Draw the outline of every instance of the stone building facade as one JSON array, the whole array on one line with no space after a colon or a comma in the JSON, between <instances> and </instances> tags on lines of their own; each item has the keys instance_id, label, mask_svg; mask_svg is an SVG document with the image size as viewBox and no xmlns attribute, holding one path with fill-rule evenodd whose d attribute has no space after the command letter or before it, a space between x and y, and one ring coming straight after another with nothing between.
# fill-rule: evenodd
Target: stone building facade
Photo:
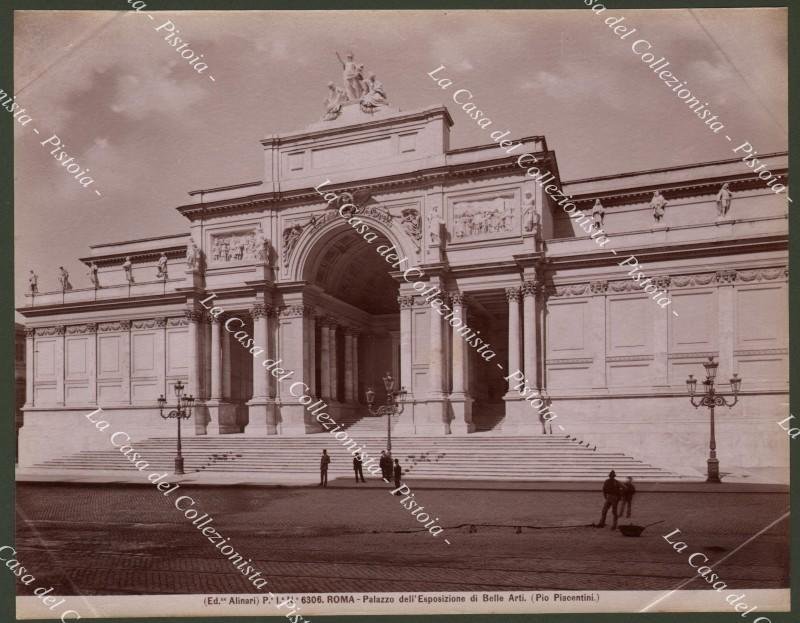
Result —
<instances>
[{"instance_id":1,"label":"stone building facade","mask_svg":"<svg viewBox=\"0 0 800 623\"><path fill-rule=\"evenodd\" d=\"M156 399L181 379L197 400L193 432L197 435L309 435L322 429L288 388L297 381L331 405L332 417L352 421L365 415L364 392L369 385L381 392L380 376L388 369L405 389L405 410L395 426L397 436L576 434L605 448L618 448L658 465L703 464L708 415L691 407L684 387L687 374L703 377L702 363L711 355L720 361L720 380L737 371L744 379L739 404L719 418L718 443L730 464L751 467L788 465L788 444L775 423L788 401L788 222L785 196L772 193L739 159L561 182L555 154L541 135L522 139L523 149L511 156L494 144L450 150L451 117L444 107L404 112L386 107L371 115L347 105L337 119L264 140L264 176L260 181L190 192L191 202L177 208L187 221L187 233L96 245L82 262L96 265L99 285L31 294L25 306L27 367L25 420L20 439L23 465L108 442L85 430L84 414L101 406L135 438L172 435L172 426L159 417ZM610 242L600 247L516 162L522 152L536 154L541 170L588 215L599 198L603 207L602 228ZM447 294L447 305L496 353L489 360L464 340L402 274L416 266L415 278ZM504 377L519 369L548 399L557 418L546 424ZM345 197L376 238L369 240L339 212L341 200L325 200L326 191ZM631 256L663 294L660 305L620 263ZM761 159L786 184L787 155L775 154ZM269 357L293 375L279 383L262 364ZM656 189L668 200L664 216L656 221L650 203ZM725 182L733 193L729 209L720 216L716 196ZM234 336L243 331L265 353L254 358ZM391 249L406 262L392 267L378 248ZM215 318L208 311L212 305L224 311Z\"/></svg>"}]
</instances>

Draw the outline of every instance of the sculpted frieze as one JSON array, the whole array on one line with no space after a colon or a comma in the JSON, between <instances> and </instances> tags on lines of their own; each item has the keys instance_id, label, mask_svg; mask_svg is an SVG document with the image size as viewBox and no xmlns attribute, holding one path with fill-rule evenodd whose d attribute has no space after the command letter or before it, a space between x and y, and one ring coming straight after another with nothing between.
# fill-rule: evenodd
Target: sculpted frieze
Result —
<instances>
[{"instance_id":1,"label":"sculpted frieze","mask_svg":"<svg viewBox=\"0 0 800 623\"><path fill-rule=\"evenodd\" d=\"M211 235L210 259L213 264L241 263L250 262L264 262L267 258L266 246L268 242L259 228L253 230Z\"/></svg>"},{"instance_id":2,"label":"sculpted frieze","mask_svg":"<svg viewBox=\"0 0 800 623\"><path fill-rule=\"evenodd\" d=\"M510 234L519 233L518 206L514 196L507 194L491 198L462 201L454 201L452 205L452 224L454 241L497 237Z\"/></svg>"}]
</instances>

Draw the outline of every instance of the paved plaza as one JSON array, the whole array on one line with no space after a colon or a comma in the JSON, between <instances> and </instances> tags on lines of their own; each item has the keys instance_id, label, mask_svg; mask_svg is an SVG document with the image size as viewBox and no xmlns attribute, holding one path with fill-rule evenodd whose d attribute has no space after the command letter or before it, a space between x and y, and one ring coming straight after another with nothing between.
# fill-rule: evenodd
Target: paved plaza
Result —
<instances>
[{"instance_id":1,"label":"paved plaza","mask_svg":"<svg viewBox=\"0 0 800 623\"><path fill-rule=\"evenodd\" d=\"M376 481L355 488L347 479L327 487L227 487L182 485L181 492L194 498L200 511L214 517L214 525L245 556L253 559L275 592L338 592L591 589L602 590L671 589L694 574L685 561L689 553L701 550L714 562L788 511L788 494L775 488L722 485L704 489L702 485L645 485L634 501L635 523L665 522L646 530L641 538L626 538L618 532L590 527L599 517L602 496L587 484L565 485L554 490L446 488L428 482L416 489L416 498L445 530L439 537L433 537ZM19 483L17 491L17 547L19 558L40 580L65 594L245 593L253 587L173 505L175 498L166 498L150 486ZM733 588L779 588L789 586L788 521L782 521L714 569ZM690 549L679 555L660 537L678 528ZM708 589L706 582L694 581L686 589Z\"/></svg>"}]
</instances>

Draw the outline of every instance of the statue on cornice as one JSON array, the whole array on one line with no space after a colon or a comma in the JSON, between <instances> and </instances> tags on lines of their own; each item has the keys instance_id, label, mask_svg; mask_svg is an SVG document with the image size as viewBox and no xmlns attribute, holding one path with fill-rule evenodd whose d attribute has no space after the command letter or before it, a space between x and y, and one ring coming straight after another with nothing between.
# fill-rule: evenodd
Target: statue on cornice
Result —
<instances>
[{"instance_id":1,"label":"statue on cornice","mask_svg":"<svg viewBox=\"0 0 800 623\"><path fill-rule=\"evenodd\" d=\"M732 193L729 189L729 183L724 183L716 197L716 202L718 213L718 218L724 218L728 213L732 200Z\"/></svg>"},{"instance_id":2,"label":"statue on cornice","mask_svg":"<svg viewBox=\"0 0 800 623\"><path fill-rule=\"evenodd\" d=\"M124 262L122 266L126 280L129 285L134 283L134 278L132 274L132 263L130 257L126 256Z\"/></svg>"},{"instance_id":3,"label":"statue on cornice","mask_svg":"<svg viewBox=\"0 0 800 623\"><path fill-rule=\"evenodd\" d=\"M347 95L343 89L335 86L333 82L329 82L328 85L329 92L324 101L325 111L322 119L328 121L338 118L341 113L343 104L347 99Z\"/></svg>"},{"instance_id":4,"label":"statue on cornice","mask_svg":"<svg viewBox=\"0 0 800 623\"><path fill-rule=\"evenodd\" d=\"M30 270L30 274L28 279L29 281L29 289L31 294L35 294L38 293L38 275L32 270Z\"/></svg>"},{"instance_id":5,"label":"statue on cornice","mask_svg":"<svg viewBox=\"0 0 800 623\"><path fill-rule=\"evenodd\" d=\"M165 253L162 252L159 258L157 266L157 273L156 277L165 281L167 281L168 277L168 259Z\"/></svg>"},{"instance_id":6,"label":"statue on cornice","mask_svg":"<svg viewBox=\"0 0 800 623\"><path fill-rule=\"evenodd\" d=\"M72 290L72 286L69 280L69 274L67 270L62 266L60 266L58 279L61 286L62 291L67 291Z\"/></svg>"},{"instance_id":7,"label":"statue on cornice","mask_svg":"<svg viewBox=\"0 0 800 623\"><path fill-rule=\"evenodd\" d=\"M599 198L595 202L592 210L593 226L596 229L601 229L604 221L605 209L602 204Z\"/></svg>"},{"instance_id":8,"label":"statue on cornice","mask_svg":"<svg viewBox=\"0 0 800 623\"><path fill-rule=\"evenodd\" d=\"M656 222L660 222L665 213L665 209L668 203L662 195L660 191L656 189L650 202L650 206L653 211L653 216Z\"/></svg>"},{"instance_id":9,"label":"statue on cornice","mask_svg":"<svg viewBox=\"0 0 800 623\"><path fill-rule=\"evenodd\" d=\"M360 99L360 105L362 112L371 114L380 107L387 106L388 102L383 85L376 77L374 72L370 72L367 79L363 82L366 92Z\"/></svg>"},{"instance_id":10,"label":"statue on cornice","mask_svg":"<svg viewBox=\"0 0 800 623\"><path fill-rule=\"evenodd\" d=\"M190 270L195 271L200 268L200 251L191 237L188 246L187 244L186 258L187 266Z\"/></svg>"},{"instance_id":11,"label":"statue on cornice","mask_svg":"<svg viewBox=\"0 0 800 623\"><path fill-rule=\"evenodd\" d=\"M256 231L254 240L255 254L255 259L260 262L266 262L269 254L268 249L269 241L265 236L262 230L260 228Z\"/></svg>"},{"instance_id":12,"label":"statue on cornice","mask_svg":"<svg viewBox=\"0 0 800 623\"><path fill-rule=\"evenodd\" d=\"M94 288L97 289L101 287L99 282L98 269L97 265L93 261L90 265L89 276L90 280Z\"/></svg>"},{"instance_id":13,"label":"statue on cornice","mask_svg":"<svg viewBox=\"0 0 800 623\"><path fill-rule=\"evenodd\" d=\"M363 65L357 65L354 60L354 56L352 52L348 53L346 57L348 61L343 61L337 51L336 55L343 69L343 78L346 95L349 101L358 101L362 94Z\"/></svg>"}]
</instances>

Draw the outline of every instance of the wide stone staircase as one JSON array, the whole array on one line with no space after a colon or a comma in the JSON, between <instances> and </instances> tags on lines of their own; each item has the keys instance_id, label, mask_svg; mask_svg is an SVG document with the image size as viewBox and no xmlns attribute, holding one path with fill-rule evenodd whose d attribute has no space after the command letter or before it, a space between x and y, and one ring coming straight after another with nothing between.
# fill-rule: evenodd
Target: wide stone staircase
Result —
<instances>
[{"instance_id":1,"label":"wide stone staircase","mask_svg":"<svg viewBox=\"0 0 800 623\"><path fill-rule=\"evenodd\" d=\"M520 437L475 434L466 436L392 438L392 456L400 460L405 476L412 480L418 478L458 480L542 481L602 481L613 468L621 479L631 475L635 480L664 481L679 480L680 476L620 453L604 452L568 436L547 435ZM283 475L317 478L320 453L324 447L332 457L329 478L343 477L352 478L352 455L329 432L299 437L272 437L258 438L230 435L207 437L188 437L183 440L186 473L208 472L217 473L246 472L252 475L263 474L273 481ZM41 463L30 469L71 473L75 470L131 470L136 468L116 449L99 451L86 451ZM175 453L175 440L171 438L150 438L133 443L136 450L149 464L147 471L166 470L171 472ZM376 436L360 438L352 436L361 443L368 456L379 455L386 441ZM374 418L376 423L385 425L385 418Z\"/></svg>"}]
</instances>

